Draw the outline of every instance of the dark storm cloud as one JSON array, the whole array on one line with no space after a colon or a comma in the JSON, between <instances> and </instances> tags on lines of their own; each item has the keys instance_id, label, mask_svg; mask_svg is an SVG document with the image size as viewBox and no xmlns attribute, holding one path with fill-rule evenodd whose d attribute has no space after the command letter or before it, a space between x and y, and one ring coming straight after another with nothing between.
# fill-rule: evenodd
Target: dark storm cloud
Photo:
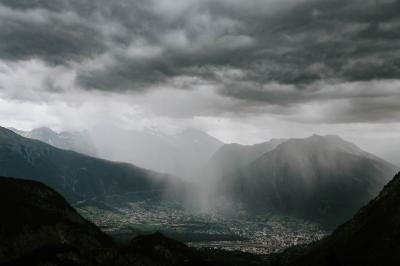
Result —
<instances>
[{"instance_id":1,"label":"dark storm cloud","mask_svg":"<svg viewBox=\"0 0 400 266\"><path fill-rule=\"evenodd\" d=\"M72 60L79 60L95 54L104 51L105 45L101 34L94 28L90 25L86 25L85 21L74 13L54 13L44 9L31 9L23 10L10 8L0 5L0 57L9 60L22 60L32 58L40 58L51 64L65 64ZM17 5L21 5L26 1L13 1Z\"/></svg>"},{"instance_id":2,"label":"dark storm cloud","mask_svg":"<svg viewBox=\"0 0 400 266\"><path fill-rule=\"evenodd\" d=\"M273 27L259 30L260 36L264 29L266 38L274 39L272 45L268 45L266 40L264 41L265 57L260 57L259 64L263 64L264 58L270 59L278 68L266 72L268 80L291 84L308 83L316 80L337 78L349 80L369 80L377 78L399 78L398 65L400 42L398 34L400 20L395 10L399 10L400 6L399 1L351 1L336 0L332 1L310 1L269 19L265 23ZM365 76L357 63L362 62L366 57L369 62ZM371 71L380 70L378 75L371 76ZM385 23L394 26L383 30ZM371 33L371 28L375 28L375 33Z\"/></svg>"},{"instance_id":3,"label":"dark storm cloud","mask_svg":"<svg viewBox=\"0 0 400 266\"><path fill-rule=\"evenodd\" d=\"M247 70L247 79L260 83L275 82L286 84L306 84L323 79L365 80L398 78L400 74L400 57L398 52L400 45L400 20L397 12L400 8L400 1L379 0L285 1L249 1L245 4L235 1L163 1L82 1L66 0L18 1L2 0L2 4L9 9L2 11L0 37L3 41L0 47L0 56L10 60L37 57L52 63L65 63L111 52L115 60L102 68L83 70L78 80L81 85L96 89L119 89L142 88L154 82L159 82L178 75L197 75L211 77L215 74L204 71L210 66L228 66ZM146 58L127 57L123 52L137 39L144 40L142 46L157 46L163 51L154 57ZM124 30L115 36L105 36L104 32L109 24L119 25ZM114 48L123 49L116 53L112 53ZM73 15L78 17L74 22Z\"/></svg>"},{"instance_id":4,"label":"dark storm cloud","mask_svg":"<svg viewBox=\"0 0 400 266\"><path fill-rule=\"evenodd\" d=\"M0 58L15 61L37 58L51 64L68 66L77 73L76 85L88 89L110 91L123 91L128 90L143 91L182 78L197 78L216 83L221 95L257 104L288 106L315 101L325 101L340 99L354 100L355 107L344 109L358 117L365 111L358 107L358 97L368 98L363 89L358 90L357 95L352 95L353 91L344 89L339 93L325 90L333 84L396 79L400 78L400 0L251 0L247 1L231 0L198 1L192 0L119 0L115 1L93 0L0 0ZM384 109L386 101L376 101L375 103ZM181 81L182 88L191 88L190 84ZM343 120L342 115L338 114L338 120ZM364 101L365 105L373 104L369 101ZM358 119L349 116L354 122Z\"/></svg>"}]
</instances>

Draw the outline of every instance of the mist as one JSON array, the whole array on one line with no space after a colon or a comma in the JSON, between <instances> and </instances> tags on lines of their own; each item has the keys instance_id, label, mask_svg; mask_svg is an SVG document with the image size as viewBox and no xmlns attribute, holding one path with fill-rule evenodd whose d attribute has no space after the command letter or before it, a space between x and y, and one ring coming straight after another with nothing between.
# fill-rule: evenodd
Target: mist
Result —
<instances>
[{"instance_id":1,"label":"mist","mask_svg":"<svg viewBox=\"0 0 400 266\"><path fill-rule=\"evenodd\" d=\"M97 127L95 131L87 131L96 150L96 156L113 161L127 162L137 166L162 173L165 173L175 178L176 182L170 184L171 188L165 195L165 199L172 199L171 194L183 194L183 203L186 209L191 212L195 212L229 214L233 212L232 202L225 198L220 196L217 187L220 176L216 175L216 171L210 171L208 170L213 161L213 156L225 143L199 130L189 128L173 133L164 133L160 131L151 130L143 131L127 130L112 128L102 129ZM218 168L222 174L222 168ZM184 185L180 184L183 180Z\"/></svg>"},{"instance_id":2,"label":"mist","mask_svg":"<svg viewBox=\"0 0 400 266\"><path fill-rule=\"evenodd\" d=\"M240 176L244 175L248 180L259 185L263 183L259 178L272 178L271 174L260 168L267 167L273 167L261 162L263 166L255 167L254 165L269 153L273 153L293 141L306 140L311 136L293 138L289 137L273 139L250 145L246 145L234 143L226 143L200 130L189 128L174 132L163 132L159 130L129 130L109 127L105 128L97 127L93 130L87 131L96 152L96 156L113 161L127 162L140 167L170 175L176 181L170 184L170 189L165 196L166 200L173 198L177 195L182 195L183 204L187 211L221 215L226 216L235 216L239 210L248 209L242 205L244 200L238 201L243 188L238 191L234 187ZM320 176L336 175L338 167L349 174L353 171L354 161L340 162L335 151L339 149L364 158L384 154L390 154L384 158L390 163L396 162L397 156L391 157L388 147L380 145L372 145L362 138L357 138L356 143L361 143L360 148L339 137L327 135L326 151L319 142L314 142L312 136L308 147L291 147L278 157L273 164L287 164L293 173L298 169L296 174L301 176L305 185L304 200L308 197ZM378 183L369 189L374 196L385 183ZM390 177L395 172L391 170L382 173L382 178ZM310 161L307 154L311 152L315 152L316 159ZM398 149L392 147L393 155L398 154ZM374 155L367 154L372 150ZM396 165L392 165L394 169L398 169ZM366 147L366 151L361 150Z\"/></svg>"}]
</instances>

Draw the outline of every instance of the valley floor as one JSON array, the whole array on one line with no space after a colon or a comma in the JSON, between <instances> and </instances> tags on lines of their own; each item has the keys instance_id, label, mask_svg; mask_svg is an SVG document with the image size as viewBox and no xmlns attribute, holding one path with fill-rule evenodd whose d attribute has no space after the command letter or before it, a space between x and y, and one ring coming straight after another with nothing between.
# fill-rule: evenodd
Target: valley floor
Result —
<instances>
[{"instance_id":1,"label":"valley floor","mask_svg":"<svg viewBox=\"0 0 400 266\"><path fill-rule=\"evenodd\" d=\"M102 230L112 236L120 242L125 243L137 235L152 233L158 231L169 237L176 239L196 248L208 248L248 252L256 254L266 254L278 252L290 246L309 243L322 238L329 233L318 225L297 218L268 214L256 216L250 216L243 212L230 217L214 214L196 213L187 211L178 204L169 203L155 204L147 201L131 202L128 206L112 210L108 210L91 206L79 207L78 211L86 218L98 225Z\"/></svg>"}]
</instances>

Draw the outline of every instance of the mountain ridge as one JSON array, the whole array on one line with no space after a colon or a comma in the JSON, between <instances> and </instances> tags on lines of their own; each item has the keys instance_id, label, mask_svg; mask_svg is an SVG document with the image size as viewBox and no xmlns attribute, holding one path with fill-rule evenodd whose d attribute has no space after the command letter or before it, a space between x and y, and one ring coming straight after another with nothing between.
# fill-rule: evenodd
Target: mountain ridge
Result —
<instances>
[{"instance_id":1,"label":"mountain ridge","mask_svg":"<svg viewBox=\"0 0 400 266\"><path fill-rule=\"evenodd\" d=\"M226 144L219 148L212 156L209 163L206 167L214 168L213 164L222 164L226 168L237 166L244 166L250 163L259 157L263 154L272 150L276 148L280 144L287 140L283 139L272 139L265 142L259 143L252 145L243 145L235 143ZM249 158L242 158L247 157Z\"/></svg>"}]
</instances>

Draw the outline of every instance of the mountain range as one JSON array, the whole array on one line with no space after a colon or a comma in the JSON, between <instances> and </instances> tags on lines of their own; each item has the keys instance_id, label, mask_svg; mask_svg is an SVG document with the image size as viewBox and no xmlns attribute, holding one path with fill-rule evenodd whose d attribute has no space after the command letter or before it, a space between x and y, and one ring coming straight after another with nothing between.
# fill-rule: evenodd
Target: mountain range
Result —
<instances>
[{"instance_id":1,"label":"mountain range","mask_svg":"<svg viewBox=\"0 0 400 266\"><path fill-rule=\"evenodd\" d=\"M41 137L56 146L57 138L47 130L24 137L0 126L0 176L12 176L20 179L0 178L0 208L5 215L0 226L0 264L5 265L235 265L299 266L308 265L334 266L351 265L396 265L400 262L398 245L400 222L400 193L400 174L387 184L396 167L335 135L322 136L316 135L302 139L275 140L251 146L232 144L223 145L217 141L211 140L202 133L192 131L177 137L179 145L198 146L196 153L209 154L209 146L219 147L203 168L199 168L198 178L213 178L213 197L229 199L251 213L270 212L299 217L318 222L331 228L341 225L331 235L320 241L308 245L289 248L282 253L262 256L233 252L192 249L178 242L158 234L137 237L127 246L121 247L91 223L82 218L67 202L78 205L93 201L99 203L110 201L130 202L134 199L151 199L164 200L166 194L173 195L182 200L183 195L193 196L192 186L171 176L148 170L126 163L112 162L81 154L71 150L64 150L34 139ZM200 152L203 143L209 140L211 144ZM379 196L372 200L384 186ZM200 141L193 141L205 137Z\"/></svg>"},{"instance_id":2,"label":"mountain range","mask_svg":"<svg viewBox=\"0 0 400 266\"><path fill-rule=\"evenodd\" d=\"M66 150L70 150L91 156L97 156L97 152L95 146L87 132L68 132L66 131L58 133L49 128L45 127L39 127L41 128L36 128L29 131L25 131L14 128L7 128L21 136L32 139L38 140L58 148Z\"/></svg>"},{"instance_id":3,"label":"mountain range","mask_svg":"<svg viewBox=\"0 0 400 266\"><path fill-rule=\"evenodd\" d=\"M109 160L116 161L127 162L136 165L140 167L174 175L183 178L194 175L194 173L199 171L210 158L223 144L221 141L201 131L194 129L187 129L175 134L168 134L152 131L136 131L96 128L92 130L80 132L64 132L58 133L47 127L42 127L28 131L24 131L13 128L9 129L24 137L38 140L61 149L76 151L76 152Z\"/></svg>"},{"instance_id":4,"label":"mountain range","mask_svg":"<svg viewBox=\"0 0 400 266\"><path fill-rule=\"evenodd\" d=\"M237 205L254 214L270 212L299 217L319 223L332 228L349 219L354 212L374 197L396 171L396 167L377 157L362 150L353 144L333 135L323 136L314 135L304 139L278 139L250 146L234 144L224 144L204 133L194 130L188 130L174 136L157 135L137 133L130 142L131 132L123 132L124 136L114 135L120 142L104 142L104 148L96 148L100 153L110 150L110 158L118 157L112 152L113 146L117 153L123 150L136 161L149 166L156 162L160 168L179 173L195 179L199 185L196 192L192 186L173 177L125 163L112 162L57 148L42 142L22 137L5 128L0 128L0 175L11 176L36 180L44 183L55 189L73 203L91 200L102 201L107 198L115 198L122 197L121 202L137 197L163 198L167 194L176 196L192 205L220 206L220 202L229 203L229 209L235 210ZM50 143L57 143L57 133L43 128L32 132L29 136L40 137ZM174 169L168 168L175 164L181 165ZM180 152L174 147L182 147ZM93 143L99 142L100 138Z\"/></svg>"},{"instance_id":5,"label":"mountain range","mask_svg":"<svg viewBox=\"0 0 400 266\"><path fill-rule=\"evenodd\" d=\"M176 188L184 185L180 181L170 176L141 168L125 163L112 162L77 153L73 151L59 149L43 142L22 137L10 130L0 127L0 175L35 180L44 183L59 192L72 203L76 203L80 201L95 199L105 199L111 197L121 196L138 197L157 197L162 198L168 189L172 189L170 185L174 184Z\"/></svg>"}]
</instances>

